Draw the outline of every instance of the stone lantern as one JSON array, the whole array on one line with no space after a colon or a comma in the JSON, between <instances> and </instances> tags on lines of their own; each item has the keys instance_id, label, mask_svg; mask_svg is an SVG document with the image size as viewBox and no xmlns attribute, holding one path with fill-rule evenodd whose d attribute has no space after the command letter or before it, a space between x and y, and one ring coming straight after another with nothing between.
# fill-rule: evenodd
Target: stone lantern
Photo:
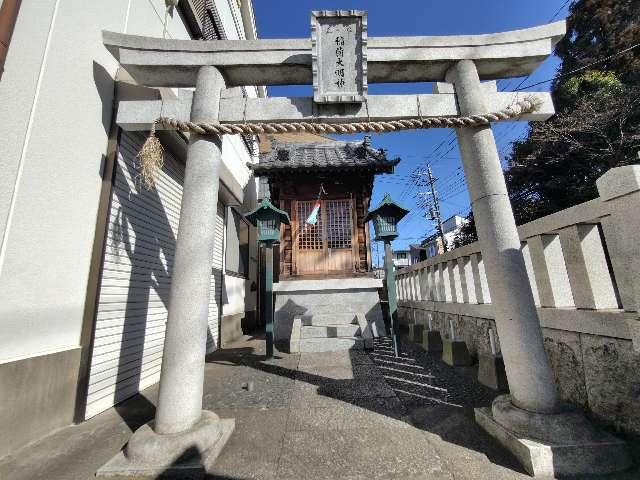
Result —
<instances>
[{"instance_id":1,"label":"stone lantern","mask_svg":"<svg viewBox=\"0 0 640 480\"><path fill-rule=\"evenodd\" d=\"M265 294L264 315L265 321L266 355L270 359L273 355L273 292L273 243L280 240L280 224L290 224L290 220L287 213L275 207L270 201L269 197L265 196L257 208L245 215L245 218L258 229L258 240L265 248Z\"/></svg>"},{"instance_id":2,"label":"stone lantern","mask_svg":"<svg viewBox=\"0 0 640 480\"><path fill-rule=\"evenodd\" d=\"M287 213L277 208L271 203L269 198L265 197L261 202L256 209L246 214L245 217L248 221L258 228L258 241L264 244L272 244L280 239L280 224L290 224L290 220Z\"/></svg>"},{"instance_id":3,"label":"stone lantern","mask_svg":"<svg viewBox=\"0 0 640 480\"><path fill-rule=\"evenodd\" d=\"M382 241L386 244L397 238L398 234L397 227L398 222L407 215L409 211L392 200L388 193L385 193L383 200L375 209L369 211L366 218L366 221L372 220L374 225L375 235L375 240Z\"/></svg>"},{"instance_id":4,"label":"stone lantern","mask_svg":"<svg viewBox=\"0 0 640 480\"><path fill-rule=\"evenodd\" d=\"M398 356L397 328L397 298L395 280L395 274L393 260L393 254L391 243L398 235L397 226L400 220L408 214L409 210L401 206L391 199L388 193L386 193L381 203L374 209L369 211L366 217L366 221L372 220L374 225L375 235L375 240L384 242L385 248L384 266L385 270L385 282L388 296L389 310L389 314L391 322L391 333L395 355Z\"/></svg>"}]
</instances>

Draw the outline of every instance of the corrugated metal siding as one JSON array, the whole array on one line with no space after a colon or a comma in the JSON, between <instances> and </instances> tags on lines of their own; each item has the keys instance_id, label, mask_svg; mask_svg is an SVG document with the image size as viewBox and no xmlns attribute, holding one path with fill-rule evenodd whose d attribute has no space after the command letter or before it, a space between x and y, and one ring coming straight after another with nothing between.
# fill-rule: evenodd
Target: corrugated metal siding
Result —
<instances>
[{"instance_id":1,"label":"corrugated metal siding","mask_svg":"<svg viewBox=\"0 0 640 480\"><path fill-rule=\"evenodd\" d=\"M118 161L115 172L100 284L85 417L89 418L159 381L172 271L178 227L184 172L184 166L165 150L165 164L154 189L149 191L141 187L135 157L146 137L141 133L123 133L120 141ZM221 278L219 274L212 274L212 291L216 293L210 300L210 333L207 340L208 351L218 346L218 331ZM216 259L222 256L223 235L216 235ZM220 223L224 229L224 209L220 206L216 227Z\"/></svg>"},{"instance_id":2,"label":"corrugated metal siding","mask_svg":"<svg viewBox=\"0 0 640 480\"><path fill-rule=\"evenodd\" d=\"M216 349L219 344L219 329L221 310L222 289L223 277L222 273L224 270L223 266L225 230L225 207L220 203L218 203L215 230L215 243L213 255L210 295L209 312L209 329L207 337L207 351L208 353Z\"/></svg>"}]
</instances>

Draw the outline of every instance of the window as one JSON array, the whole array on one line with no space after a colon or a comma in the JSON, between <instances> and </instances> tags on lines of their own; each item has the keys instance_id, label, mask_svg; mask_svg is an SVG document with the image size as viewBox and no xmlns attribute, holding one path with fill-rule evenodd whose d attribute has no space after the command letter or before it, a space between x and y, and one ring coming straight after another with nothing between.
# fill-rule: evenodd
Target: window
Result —
<instances>
[{"instance_id":1,"label":"window","mask_svg":"<svg viewBox=\"0 0 640 480\"><path fill-rule=\"evenodd\" d=\"M226 263L226 273L233 274L247 278L249 270L249 226L245 219L235 209L230 209L232 214L228 216L227 229L227 235L225 259Z\"/></svg>"},{"instance_id":2,"label":"window","mask_svg":"<svg viewBox=\"0 0 640 480\"><path fill-rule=\"evenodd\" d=\"M400 259L406 259L407 257L407 256L406 252L397 252L397 258Z\"/></svg>"},{"instance_id":3,"label":"window","mask_svg":"<svg viewBox=\"0 0 640 480\"><path fill-rule=\"evenodd\" d=\"M347 249L351 248L352 227L351 220L351 201L347 199L345 200L336 200L326 201L327 229L327 234L328 248L333 249Z\"/></svg>"}]
</instances>

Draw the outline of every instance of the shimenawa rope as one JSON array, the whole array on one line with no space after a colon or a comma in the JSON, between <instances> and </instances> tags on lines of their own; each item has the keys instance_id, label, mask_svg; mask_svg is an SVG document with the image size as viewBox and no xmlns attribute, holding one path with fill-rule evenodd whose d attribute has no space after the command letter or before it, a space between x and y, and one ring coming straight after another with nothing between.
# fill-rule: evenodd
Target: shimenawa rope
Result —
<instances>
[{"instance_id":1,"label":"shimenawa rope","mask_svg":"<svg viewBox=\"0 0 640 480\"><path fill-rule=\"evenodd\" d=\"M484 114L453 117L443 116L423 118L421 114L418 118L386 121L348 122L341 123L323 122L224 123L190 122L162 116L155 120L149 135L138 156L141 164L141 176L146 187L151 188L155 183L155 179L163 164L163 152L161 144L155 135L156 125L162 125L167 128L202 135L251 134L305 132L320 134L347 134L363 132L381 133L412 129L473 127L488 125L492 122L513 119L536 110L541 102L534 97L528 96L500 111Z\"/></svg>"}]
</instances>

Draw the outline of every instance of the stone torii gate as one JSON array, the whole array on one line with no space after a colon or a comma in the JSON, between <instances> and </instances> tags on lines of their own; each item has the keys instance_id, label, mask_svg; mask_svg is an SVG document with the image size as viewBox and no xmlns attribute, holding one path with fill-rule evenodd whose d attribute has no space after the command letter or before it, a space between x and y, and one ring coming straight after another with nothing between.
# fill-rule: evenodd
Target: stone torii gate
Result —
<instances>
[{"instance_id":1,"label":"stone torii gate","mask_svg":"<svg viewBox=\"0 0 640 480\"><path fill-rule=\"evenodd\" d=\"M222 420L202 407L209 280L221 158L221 137L203 126L237 125L254 134L261 128L285 128L276 125L291 122L311 130L316 122L351 126L352 131L389 131L388 122L435 120L430 126L452 126L441 119L472 118L507 109L523 99L523 93L496 92L495 83L482 81L529 75L552 51L565 32L564 21L512 32L481 35L366 38L366 13L353 11L313 12L312 39L191 41L154 38L103 32L104 44L138 84L153 87L195 88L172 101L120 101L116 122L125 130L150 130L159 117L173 119L158 123L157 128L179 127L190 132L156 419L135 432L124 451L97 472L104 475L166 472L187 450L198 450L205 465L213 461L233 430L233 420ZM492 416L481 419L482 426L514 452L531 473L589 473L621 469L628 462L623 444L594 430L582 415L562 410L544 348L542 335L492 130L487 120L455 124L490 289L511 395L498 398L492 408ZM255 98L229 97L225 90L239 85L315 84L314 98ZM368 82L437 82L432 94L367 96ZM555 113L549 93L526 93L534 107L518 112L518 119L543 121ZM188 458L179 468L202 468ZM340 64L347 64L340 76Z\"/></svg>"}]
</instances>

